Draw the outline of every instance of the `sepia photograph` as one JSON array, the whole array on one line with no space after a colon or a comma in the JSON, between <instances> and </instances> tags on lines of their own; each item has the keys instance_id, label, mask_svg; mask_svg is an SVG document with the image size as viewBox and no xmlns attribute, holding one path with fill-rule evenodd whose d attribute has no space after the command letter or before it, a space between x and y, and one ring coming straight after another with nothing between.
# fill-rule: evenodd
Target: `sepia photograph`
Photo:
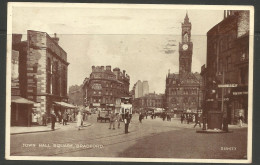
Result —
<instances>
[{"instance_id":1,"label":"sepia photograph","mask_svg":"<svg viewBox=\"0 0 260 165\"><path fill-rule=\"evenodd\" d=\"M69 3L28 3L8 2L7 40L6 107L6 160L52 160L144 162L192 162L225 163L250 163L252 159L253 50L254 22L254 6L186 5L105 4Z\"/></svg>"}]
</instances>

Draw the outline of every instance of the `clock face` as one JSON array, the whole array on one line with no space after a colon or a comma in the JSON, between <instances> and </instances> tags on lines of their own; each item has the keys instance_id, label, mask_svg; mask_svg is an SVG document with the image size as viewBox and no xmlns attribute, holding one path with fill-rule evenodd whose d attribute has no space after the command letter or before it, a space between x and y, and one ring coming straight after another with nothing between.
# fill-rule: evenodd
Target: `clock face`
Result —
<instances>
[{"instance_id":1,"label":"clock face","mask_svg":"<svg viewBox=\"0 0 260 165\"><path fill-rule=\"evenodd\" d=\"M187 50L188 49L188 45L186 44L185 44L182 46L183 50Z\"/></svg>"}]
</instances>

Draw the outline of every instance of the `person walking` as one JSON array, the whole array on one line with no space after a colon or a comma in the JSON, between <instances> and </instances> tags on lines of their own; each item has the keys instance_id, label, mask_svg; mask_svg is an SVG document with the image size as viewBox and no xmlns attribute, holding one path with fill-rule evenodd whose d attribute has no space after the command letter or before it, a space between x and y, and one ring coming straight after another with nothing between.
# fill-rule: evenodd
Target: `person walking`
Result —
<instances>
[{"instance_id":1,"label":"person walking","mask_svg":"<svg viewBox=\"0 0 260 165\"><path fill-rule=\"evenodd\" d=\"M238 119L239 119L239 127L242 127L243 125L243 119L244 119L242 115L241 113Z\"/></svg>"},{"instance_id":2,"label":"person walking","mask_svg":"<svg viewBox=\"0 0 260 165\"><path fill-rule=\"evenodd\" d=\"M143 115L144 114L140 113L139 118L139 122L142 123Z\"/></svg>"},{"instance_id":3,"label":"person walking","mask_svg":"<svg viewBox=\"0 0 260 165\"><path fill-rule=\"evenodd\" d=\"M83 117L80 111L79 111L76 117L78 130L80 130L81 126L82 126L83 118Z\"/></svg>"},{"instance_id":4,"label":"person walking","mask_svg":"<svg viewBox=\"0 0 260 165\"><path fill-rule=\"evenodd\" d=\"M201 126L200 119L200 115L199 114L195 114L195 122L194 129L198 123L200 128Z\"/></svg>"},{"instance_id":5,"label":"person walking","mask_svg":"<svg viewBox=\"0 0 260 165\"><path fill-rule=\"evenodd\" d=\"M129 112L126 112L124 121L125 123L125 134L129 133L128 129L129 127L129 125L131 118L129 114Z\"/></svg>"},{"instance_id":6,"label":"person walking","mask_svg":"<svg viewBox=\"0 0 260 165\"><path fill-rule=\"evenodd\" d=\"M47 120L47 116L45 112L43 112L42 117L42 125L45 126L47 125L47 121L45 120Z\"/></svg>"},{"instance_id":7,"label":"person walking","mask_svg":"<svg viewBox=\"0 0 260 165\"><path fill-rule=\"evenodd\" d=\"M110 123L109 128L110 130L112 125L113 126L113 130L115 130L115 122L117 118L116 119L116 115L114 111L112 111L112 113L110 115Z\"/></svg>"},{"instance_id":8,"label":"person walking","mask_svg":"<svg viewBox=\"0 0 260 165\"><path fill-rule=\"evenodd\" d=\"M65 111L62 116L63 120L63 125L67 125L67 113Z\"/></svg>"},{"instance_id":9,"label":"person walking","mask_svg":"<svg viewBox=\"0 0 260 165\"><path fill-rule=\"evenodd\" d=\"M56 116L53 110L51 113L51 128L54 132L55 128Z\"/></svg>"},{"instance_id":10,"label":"person walking","mask_svg":"<svg viewBox=\"0 0 260 165\"><path fill-rule=\"evenodd\" d=\"M181 114L181 122L182 124L185 118L184 114Z\"/></svg>"},{"instance_id":11,"label":"person walking","mask_svg":"<svg viewBox=\"0 0 260 165\"><path fill-rule=\"evenodd\" d=\"M120 123L122 119L121 115L118 113L116 115L117 120L116 118L116 120L118 123L118 130L120 127Z\"/></svg>"}]
</instances>

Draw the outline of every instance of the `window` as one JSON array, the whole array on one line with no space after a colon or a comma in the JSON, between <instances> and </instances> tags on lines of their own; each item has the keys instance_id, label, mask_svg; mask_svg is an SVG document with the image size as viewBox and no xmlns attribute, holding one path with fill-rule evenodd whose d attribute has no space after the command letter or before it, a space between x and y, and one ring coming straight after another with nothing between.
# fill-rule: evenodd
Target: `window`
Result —
<instances>
[{"instance_id":1,"label":"window","mask_svg":"<svg viewBox=\"0 0 260 165\"><path fill-rule=\"evenodd\" d=\"M189 39L188 34L189 33L185 33L183 39L184 42L188 42L188 37Z\"/></svg>"},{"instance_id":2,"label":"window","mask_svg":"<svg viewBox=\"0 0 260 165\"><path fill-rule=\"evenodd\" d=\"M219 59L219 71L222 72L223 70L223 60L221 59Z\"/></svg>"},{"instance_id":3,"label":"window","mask_svg":"<svg viewBox=\"0 0 260 165\"><path fill-rule=\"evenodd\" d=\"M226 66L228 72L229 70L230 72L232 65L231 56L228 56L226 60L227 62L227 66L226 64L227 68Z\"/></svg>"}]
</instances>

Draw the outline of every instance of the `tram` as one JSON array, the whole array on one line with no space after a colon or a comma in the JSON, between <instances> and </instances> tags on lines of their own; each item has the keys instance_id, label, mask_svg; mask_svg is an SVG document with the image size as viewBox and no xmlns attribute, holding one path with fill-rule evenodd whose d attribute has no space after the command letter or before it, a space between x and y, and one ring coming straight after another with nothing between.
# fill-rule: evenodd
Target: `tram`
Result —
<instances>
[{"instance_id":1,"label":"tram","mask_svg":"<svg viewBox=\"0 0 260 165\"><path fill-rule=\"evenodd\" d=\"M120 110L119 114L123 117L121 118L124 119L125 117L125 115L128 111L131 117L132 117L133 110L132 109L132 98L130 97L121 97Z\"/></svg>"}]
</instances>

